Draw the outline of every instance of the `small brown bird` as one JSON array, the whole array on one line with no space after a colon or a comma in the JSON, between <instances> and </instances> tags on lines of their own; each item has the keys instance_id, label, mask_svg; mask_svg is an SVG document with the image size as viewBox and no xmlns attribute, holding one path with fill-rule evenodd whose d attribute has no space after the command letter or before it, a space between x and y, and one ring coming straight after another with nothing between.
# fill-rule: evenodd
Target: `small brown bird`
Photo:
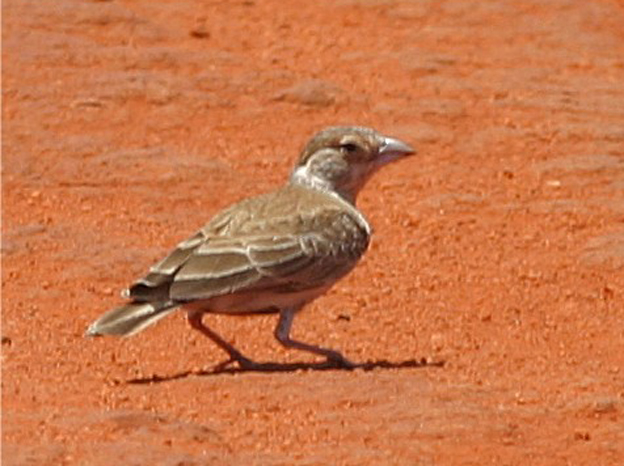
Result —
<instances>
[{"instance_id":1,"label":"small brown bird","mask_svg":"<svg viewBox=\"0 0 624 466\"><path fill-rule=\"evenodd\" d=\"M122 293L130 302L103 315L88 327L87 335L133 335L181 307L186 310L190 325L208 337L229 354L229 362L237 362L241 368L250 369L259 367L204 324L201 319L205 313L237 314L278 313L279 319L275 332L276 339L286 347L308 351L326 357L328 361L339 366L350 367L355 366L339 352L291 339L290 332L294 316L308 303L324 293L355 266L369 244L371 229L366 219L355 207L356 196L370 176L383 165L413 153L413 149L402 141L384 136L369 128L357 127L331 127L316 134L304 148L287 184L277 191L242 201L221 212L193 236L182 242L164 259L152 267L148 274Z\"/></svg>"}]
</instances>

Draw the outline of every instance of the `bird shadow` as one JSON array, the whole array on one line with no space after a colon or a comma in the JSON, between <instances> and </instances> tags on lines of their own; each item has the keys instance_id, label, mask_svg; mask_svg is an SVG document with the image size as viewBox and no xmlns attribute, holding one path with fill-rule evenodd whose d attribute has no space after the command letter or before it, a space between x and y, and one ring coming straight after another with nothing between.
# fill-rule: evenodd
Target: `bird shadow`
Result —
<instances>
[{"instance_id":1,"label":"bird shadow","mask_svg":"<svg viewBox=\"0 0 624 466\"><path fill-rule=\"evenodd\" d=\"M445 361L438 361L430 362L423 358L419 360L413 359L396 362L384 360L369 361L355 364L351 367L340 366L330 361L306 363L302 362L294 363L276 363L272 362L262 363L256 363L252 368L230 367L225 364L220 364L209 370L191 370L169 375L160 375L156 374L148 377L143 377L126 380L126 384L138 385L160 383L196 376L205 377L225 374L262 373L286 373L300 371L327 371L332 370L350 372L356 370L370 371L380 369L404 369L434 367L444 367Z\"/></svg>"}]
</instances>

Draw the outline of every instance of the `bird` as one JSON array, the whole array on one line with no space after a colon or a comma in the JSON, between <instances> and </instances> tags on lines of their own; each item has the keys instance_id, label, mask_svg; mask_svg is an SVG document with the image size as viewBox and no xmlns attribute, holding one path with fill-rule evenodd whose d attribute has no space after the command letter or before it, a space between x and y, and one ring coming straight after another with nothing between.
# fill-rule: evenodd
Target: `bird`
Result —
<instances>
[{"instance_id":1,"label":"bird","mask_svg":"<svg viewBox=\"0 0 624 466\"><path fill-rule=\"evenodd\" d=\"M178 309L185 311L189 325L206 336L230 356L222 365L236 363L242 369L258 369L263 365L249 358L205 324L203 318L205 314L245 315L274 313L279 317L273 335L285 348L302 350L321 356L332 366L351 368L357 367L339 351L293 339L290 335L294 317L309 303L323 294L354 268L368 247L372 231L369 222L356 206L357 195L371 176L382 166L415 153L414 149L402 140L384 135L374 129L360 126L337 126L326 128L314 135L304 147L286 184L275 191L242 200L217 214L202 228L189 238L179 243L170 254L150 268L148 273L122 292L126 303L102 315L87 328L86 336L111 335L132 336Z\"/></svg>"}]
</instances>

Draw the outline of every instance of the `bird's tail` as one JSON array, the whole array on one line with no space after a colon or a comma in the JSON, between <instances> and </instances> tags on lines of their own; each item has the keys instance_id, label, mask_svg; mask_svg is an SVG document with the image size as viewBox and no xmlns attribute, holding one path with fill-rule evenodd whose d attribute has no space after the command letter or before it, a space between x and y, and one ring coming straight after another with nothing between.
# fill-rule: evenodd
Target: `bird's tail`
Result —
<instances>
[{"instance_id":1,"label":"bird's tail","mask_svg":"<svg viewBox=\"0 0 624 466\"><path fill-rule=\"evenodd\" d=\"M143 303L133 302L107 312L89 326L86 332L86 336L108 335L129 336L139 332L151 325L175 310L176 304L169 302Z\"/></svg>"}]
</instances>

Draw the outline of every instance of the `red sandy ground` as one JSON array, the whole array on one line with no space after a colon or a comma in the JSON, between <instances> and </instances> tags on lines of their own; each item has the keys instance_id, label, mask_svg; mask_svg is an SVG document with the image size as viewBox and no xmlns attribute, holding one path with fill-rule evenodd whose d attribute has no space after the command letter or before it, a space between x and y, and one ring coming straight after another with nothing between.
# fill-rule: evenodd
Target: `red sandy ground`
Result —
<instances>
[{"instance_id":1,"label":"red sandy ground","mask_svg":"<svg viewBox=\"0 0 624 466\"><path fill-rule=\"evenodd\" d=\"M624 464L624 4L613 1L342 0L333 2L250 0L226 2L129 0L5 0L3 22L3 188L2 465L407 464ZM324 370L310 363L302 369L271 373L211 372L225 357L213 344L189 328L180 312L132 339L83 339L87 324L120 301L117 292L220 209L241 197L273 189L285 179L300 147L315 130L337 122L370 125L418 146L419 155L378 173L358 202L377 230L372 247L357 270L295 321L295 337L337 348L372 370ZM271 337L275 316L232 318L208 317L207 321L254 359L287 363L315 361L310 355L283 350Z\"/></svg>"}]
</instances>

